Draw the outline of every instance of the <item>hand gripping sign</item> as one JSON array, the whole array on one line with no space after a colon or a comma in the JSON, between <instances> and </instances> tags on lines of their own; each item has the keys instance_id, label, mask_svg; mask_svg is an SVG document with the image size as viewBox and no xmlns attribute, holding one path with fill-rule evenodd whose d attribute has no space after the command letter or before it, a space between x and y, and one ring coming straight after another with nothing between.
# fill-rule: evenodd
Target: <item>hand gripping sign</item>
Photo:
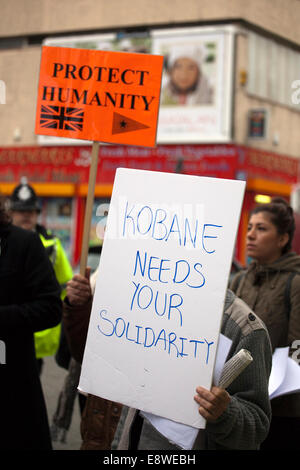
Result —
<instances>
[{"instance_id":1,"label":"hand gripping sign","mask_svg":"<svg viewBox=\"0 0 300 470\"><path fill-rule=\"evenodd\" d=\"M86 267L91 219L98 160L99 142L150 147L156 146L157 126L163 62L163 56L142 54L43 46L42 51L38 91L35 133L44 135L93 141L89 182L84 225L80 268L80 272L83 276Z\"/></svg>"}]
</instances>

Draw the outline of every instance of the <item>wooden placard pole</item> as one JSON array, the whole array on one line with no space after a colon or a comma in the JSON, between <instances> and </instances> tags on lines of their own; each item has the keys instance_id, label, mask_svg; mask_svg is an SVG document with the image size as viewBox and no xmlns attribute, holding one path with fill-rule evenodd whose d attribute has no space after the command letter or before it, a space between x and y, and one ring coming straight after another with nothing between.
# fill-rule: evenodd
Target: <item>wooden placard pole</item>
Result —
<instances>
[{"instance_id":1,"label":"wooden placard pole","mask_svg":"<svg viewBox=\"0 0 300 470\"><path fill-rule=\"evenodd\" d=\"M87 264L88 253L89 245L90 231L92 215L94 198L96 180L98 163L99 146L99 142L93 142L92 148L90 169L89 176L88 191L86 203L85 212L83 234L80 262L80 274L84 277Z\"/></svg>"}]
</instances>

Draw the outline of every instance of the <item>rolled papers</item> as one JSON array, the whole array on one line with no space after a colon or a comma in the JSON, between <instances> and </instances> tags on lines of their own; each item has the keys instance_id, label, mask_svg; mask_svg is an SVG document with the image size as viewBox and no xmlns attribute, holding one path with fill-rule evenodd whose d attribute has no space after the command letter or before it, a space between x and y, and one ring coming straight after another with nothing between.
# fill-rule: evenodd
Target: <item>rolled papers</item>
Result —
<instances>
[{"instance_id":1,"label":"rolled papers","mask_svg":"<svg viewBox=\"0 0 300 470\"><path fill-rule=\"evenodd\" d=\"M245 349L241 349L238 353L225 363L220 379L218 386L225 389L231 384L234 380L253 360L253 359L249 351Z\"/></svg>"}]
</instances>

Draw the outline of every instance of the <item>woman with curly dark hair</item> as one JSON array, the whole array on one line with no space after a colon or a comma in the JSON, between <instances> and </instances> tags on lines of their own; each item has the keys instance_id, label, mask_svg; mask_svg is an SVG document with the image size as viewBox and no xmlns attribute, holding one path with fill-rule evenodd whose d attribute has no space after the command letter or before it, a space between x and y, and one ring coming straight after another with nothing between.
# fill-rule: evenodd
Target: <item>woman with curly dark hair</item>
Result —
<instances>
[{"instance_id":1,"label":"woman with curly dark hair","mask_svg":"<svg viewBox=\"0 0 300 470\"><path fill-rule=\"evenodd\" d=\"M54 326L60 322L61 312L60 290L50 262L43 246L37 234L12 225L3 205L3 201L0 202L0 341L5 353L0 362L0 450L44 450L51 449L51 442L46 409L41 385L36 364L34 344L34 332Z\"/></svg>"},{"instance_id":2,"label":"woman with curly dark hair","mask_svg":"<svg viewBox=\"0 0 300 470\"><path fill-rule=\"evenodd\" d=\"M269 333L273 351L277 348L284 347L290 347L292 352L293 341L300 339L300 256L292 251L292 245L295 229L293 210L283 198L273 198L271 203L259 205L252 211L249 221L246 244L248 254L253 260L246 271L239 272L233 280L230 287L240 298L246 302L265 324ZM300 394L292 394L276 398L271 401L272 407L272 421L269 435L261 449L299 449L298 437L300 429Z\"/></svg>"}]
</instances>

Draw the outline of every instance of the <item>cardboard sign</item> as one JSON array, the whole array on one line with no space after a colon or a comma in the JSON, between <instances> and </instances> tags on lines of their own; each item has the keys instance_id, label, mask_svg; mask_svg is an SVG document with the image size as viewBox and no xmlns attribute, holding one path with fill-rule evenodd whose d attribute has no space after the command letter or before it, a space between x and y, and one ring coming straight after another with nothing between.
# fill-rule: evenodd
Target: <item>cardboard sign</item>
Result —
<instances>
[{"instance_id":1,"label":"cardboard sign","mask_svg":"<svg viewBox=\"0 0 300 470\"><path fill-rule=\"evenodd\" d=\"M143 54L43 46L42 51L38 92L36 123L35 133L44 135L80 139L101 142L153 147L156 142L157 125L163 62L163 56Z\"/></svg>"},{"instance_id":2,"label":"cardboard sign","mask_svg":"<svg viewBox=\"0 0 300 470\"><path fill-rule=\"evenodd\" d=\"M201 385L209 389L211 385L225 297L245 185L242 181L229 180L128 169L117 169L94 297L79 387L83 391L179 422L200 428L205 424L193 399L196 387Z\"/></svg>"}]
</instances>

